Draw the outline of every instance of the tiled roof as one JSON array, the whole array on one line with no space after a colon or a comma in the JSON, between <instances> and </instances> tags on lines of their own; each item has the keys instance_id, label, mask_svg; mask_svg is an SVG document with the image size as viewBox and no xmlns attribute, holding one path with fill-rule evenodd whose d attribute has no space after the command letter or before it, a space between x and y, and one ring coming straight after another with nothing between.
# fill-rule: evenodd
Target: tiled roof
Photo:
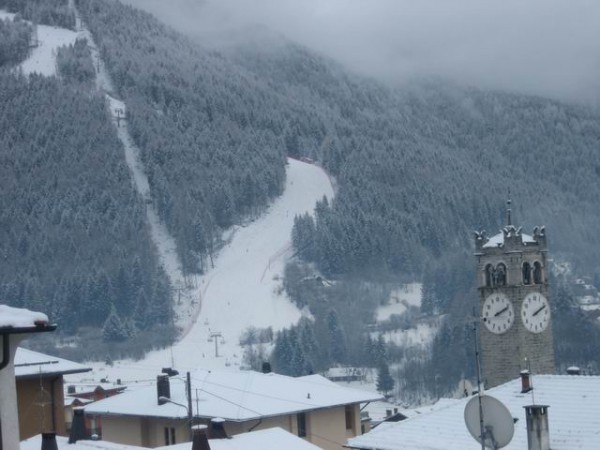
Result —
<instances>
[{"instance_id":1,"label":"tiled roof","mask_svg":"<svg viewBox=\"0 0 600 450\"><path fill-rule=\"evenodd\" d=\"M551 450L600 449L600 376L576 376L538 375L533 378L534 391L526 394L521 394L521 380L517 379L487 391L487 394L501 401L509 410L512 416L518 419L515 425L515 434L510 444L504 448L508 450L527 450L527 441L526 420L524 406L534 404L549 405L548 414ZM445 408L395 423L384 423L368 433L349 440L348 444L353 448L387 450L477 450L482 447L469 434L464 422L464 409L469 398L449 404Z\"/></svg>"},{"instance_id":2,"label":"tiled roof","mask_svg":"<svg viewBox=\"0 0 600 450\"><path fill-rule=\"evenodd\" d=\"M380 395L369 392L339 386L318 375L296 378L271 373L266 374L250 371L214 371L198 370L192 374L192 391L194 416L210 418L220 417L229 421L242 421L350 404L366 402L382 399ZM148 387L142 388L93 403L85 408L86 414L103 415L125 415L176 418L185 418L187 413L184 407L169 403L157 405L156 385ZM187 405L183 377L171 377L170 382L171 401Z\"/></svg>"}]
</instances>

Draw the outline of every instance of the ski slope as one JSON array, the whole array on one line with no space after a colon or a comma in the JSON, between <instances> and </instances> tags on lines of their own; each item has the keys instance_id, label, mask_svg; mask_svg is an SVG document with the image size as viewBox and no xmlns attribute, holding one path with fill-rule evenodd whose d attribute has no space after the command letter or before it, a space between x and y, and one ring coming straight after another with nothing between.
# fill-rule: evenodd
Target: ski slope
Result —
<instances>
[{"instance_id":1,"label":"ski slope","mask_svg":"<svg viewBox=\"0 0 600 450\"><path fill-rule=\"evenodd\" d=\"M181 372L199 367L206 368L238 368L242 362L243 350L239 343L240 333L248 327L265 327L272 326L275 331L297 322L302 314L290 301L283 291L281 283L285 262L291 255L290 237L294 216L306 212L312 212L316 202L324 196L333 197L333 190L327 174L317 166L290 159L288 161L286 186L283 195L274 201L263 216L246 226L235 227L230 243L216 256L214 269L209 270L198 282L202 292L202 305L198 316L193 318L185 336L171 348L151 352L141 361L126 360L116 361L111 368L103 363L92 363L93 373L71 376L70 380L106 378L109 382L120 378L123 383L153 379L163 367L174 367ZM211 333L219 333L223 338L218 338L218 356L215 355L215 340L208 340Z\"/></svg>"},{"instance_id":2,"label":"ski slope","mask_svg":"<svg viewBox=\"0 0 600 450\"><path fill-rule=\"evenodd\" d=\"M333 189L327 174L317 166L294 160L288 160L286 183L283 195L274 201L260 218L246 225L233 227L226 246L214 257L214 266L204 275L191 280L183 275L173 238L159 218L153 206L148 180L137 148L128 132L126 104L115 97L113 85L92 37L77 11L73 1L68 3L75 13L77 33L59 28L39 26L38 33L40 44L22 65L25 73L37 72L47 76L56 74L55 55L57 46L73 43L77 37L88 39L96 72L96 89L106 96L108 109L124 148L124 154L134 185L146 202L147 218L160 260L173 286L180 289L174 296L175 323L182 331L179 341L172 348L151 352L141 361L117 360L111 368L102 363L91 363L93 373L68 377L72 381L106 378L113 381L120 378L123 382L152 379L165 367L174 367L181 371L199 368L238 368L242 362L243 350L239 343L240 334L249 327L262 328L271 327L276 331L296 323L302 314L283 292L282 281L285 263L292 253L290 239L294 216L313 211L315 203L323 197L333 198ZM12 15L0 12L0 18ZM210 334L219 336L209 341Z\"/></svg>"}]
</instances>

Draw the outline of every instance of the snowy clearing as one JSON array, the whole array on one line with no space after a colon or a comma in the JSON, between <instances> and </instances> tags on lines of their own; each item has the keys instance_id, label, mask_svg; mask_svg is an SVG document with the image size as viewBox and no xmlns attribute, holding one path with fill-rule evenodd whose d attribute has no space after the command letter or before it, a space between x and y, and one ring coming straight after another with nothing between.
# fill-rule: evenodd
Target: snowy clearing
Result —
<instances>
[{"instance_id":1,"label":"snowy clearing","mask_svg":"<svg viewBox=\"0 0 600 450\"><path fill-rule=\"evenodd\" d=\"M421 304L421 283L410 283L392 291L387 305L380 306L377 310L377 321L379 322L387 320L393 315L399 315L405 312L409 306L420 308Z\"/></svg>"},{"instance_id":2,"label":"snowy clearing","mask_svg":"<svg viewBox=\"0 0 600 450\"><path fill-rule=\"evenodd\" d=\"M396 345L404 348L415 347L426 347L430 345L437 333L440 324L435 320L422 322L411 328L404 330L396 330L384 332L373 332L371 335L373 339L377 339L380 334L382 335L385 342L390 342Z\"/></svg>"},{"instance_id":3,"label":"snowy clearing","mask_svg":"<svg viewBox=\"0 0 600 450\"><path fill-rule=\"evenodd\" d=\"M78 36L76 32L67 29L42 25L37 25L37 33L38 45L32 49L30 55L21 65L24 74L27 75L34 73L38 73L45 76L51 76L56 75L56 51L60 46L73 44ZM0 19L12 18L16 15L0 10Z\"/></svg>"}]
</instances>

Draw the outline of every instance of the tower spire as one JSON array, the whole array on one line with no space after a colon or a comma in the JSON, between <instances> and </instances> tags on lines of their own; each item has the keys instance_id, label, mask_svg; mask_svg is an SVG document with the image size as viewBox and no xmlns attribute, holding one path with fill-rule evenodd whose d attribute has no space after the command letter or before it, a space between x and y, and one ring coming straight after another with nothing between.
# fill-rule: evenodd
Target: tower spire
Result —
<instances>
[{"instance_id":1,"label":"tower spire","mask_svg":"<svg viewBox=\"0 0 600 450\"><path fill-rule=\"evenodd\" d=\"M507 225L510 226L512 225L511 211L511 207L510 188L508 191L507 208L506 212L507 216Z\"/></svg>"}]
</instances>

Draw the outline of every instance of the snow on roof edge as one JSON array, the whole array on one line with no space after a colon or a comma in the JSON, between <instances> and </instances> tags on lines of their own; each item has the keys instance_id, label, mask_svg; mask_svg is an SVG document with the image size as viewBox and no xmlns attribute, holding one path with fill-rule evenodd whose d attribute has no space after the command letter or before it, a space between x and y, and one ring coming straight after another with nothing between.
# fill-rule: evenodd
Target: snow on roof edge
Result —
<instances>
[{"instance_id":1,"label":"snow on roof edge","mask_svg":"<svg viewBox=\"0 0 600 450\"><path fill-rule=\"evenodd\" d=\"M44 313L31 311L23 308L15 308L4 304L0 304L0 329L5 328L31 328L38 327L42 324L47 326L49 322L48 316Z\"/></svg>"}]
</instances>

